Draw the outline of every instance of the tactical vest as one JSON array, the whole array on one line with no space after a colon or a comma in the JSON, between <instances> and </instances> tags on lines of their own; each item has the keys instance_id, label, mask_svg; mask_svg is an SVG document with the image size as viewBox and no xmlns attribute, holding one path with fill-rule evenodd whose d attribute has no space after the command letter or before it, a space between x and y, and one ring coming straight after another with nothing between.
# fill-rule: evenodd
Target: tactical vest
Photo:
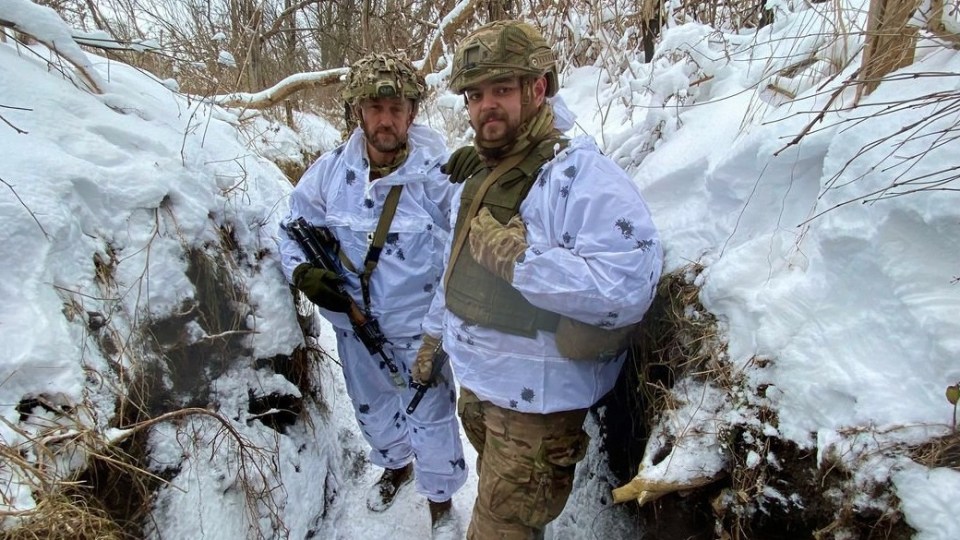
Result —
<instances>
[{"instance_id":1,"label":"tactical vest","mask_svg":"<svg viewBox=\"0 0 960 540\"><path fill-rule=\"evenodd\" d=\"M534 338L538 330L555 332L560 316L556 313L538 308L527 301L517 289L479 264L468 249L463 249L450 271L449 279L446 284L446 307L466 322L492 328L506 333ZM532 187L543 164L554 156L554 145L566 147L569 141L562 138L548 138L537 145L524 160L497 179L484 195L481 208L486 207L500 223L505 224L515 215L519 213L519 207ZM461 231L467 218L466 213L477 194L479 188L492 169L487 168L466 180L461 196L460 209L454 229L454 238Z\"/></svg>"}]
</instances>

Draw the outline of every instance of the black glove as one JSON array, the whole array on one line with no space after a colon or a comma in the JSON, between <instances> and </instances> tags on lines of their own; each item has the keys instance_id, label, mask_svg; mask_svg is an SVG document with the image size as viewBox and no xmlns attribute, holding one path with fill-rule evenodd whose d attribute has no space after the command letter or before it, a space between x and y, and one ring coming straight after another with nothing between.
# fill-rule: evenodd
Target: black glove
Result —
<instances>
[{"instance_id":1,"label":"black glove","mask_svg":"<svg viewBox=\"0 0 960 540\"><path fill-rule=\"evenodd\" d=\"M317 268L307 263L303 263L296 267L293 273L293 283L296 288L304 293L310 301L320 307L336 312L346 313L349 309L351 300L349 296L339 292L338 287L343 283L343 279L335 273L325 269Z\"/></svg>"},{"instance_id":2,"label":"black glove","mask_svg":"<svg viewBox=\"0 0 960 540\"><path fill-rule=\"evenodd\" d=\"M460 148L453 152L449 159L445 164L441 166L441 172L449 175L449 181L456 184L461 183L471 176L483 169L485 166L481 160L474 146L469 145Z\"/></svg>"}]
</instances>

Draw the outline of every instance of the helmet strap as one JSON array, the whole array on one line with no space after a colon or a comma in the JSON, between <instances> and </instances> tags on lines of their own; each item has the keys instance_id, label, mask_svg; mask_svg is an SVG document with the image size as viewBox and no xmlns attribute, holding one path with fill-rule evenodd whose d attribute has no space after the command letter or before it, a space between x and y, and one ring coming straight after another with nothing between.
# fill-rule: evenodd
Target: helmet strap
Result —
<instances>
[{"instance_id":1,"label":"helmet strap","mask_svg":"<svg viewBox=\"0 0 960 540\"><path fill-rule=\"evenodd\" d=\"M527 106L533 102L533 79L529 77L522 77L520 83L521 81L521 106Z\"/></svg>"},{"instance_id":2,"label":"helmet strap","mask_svg":"<svg viewBox=\"0 0 960 540\"><path fill-rule=\"evenodd\" d=\"M545 94L547 85L545 77L539 76L537 77L525 77L521 79L521 122L528 122L538 114L542 107L547 103ZM536 90L537 83L542 80L544 81L544 94L542 98L540 106L534 105L537 99Z\"/></svg>"},{"instance_id":3,"label":"helmet strap","mask_svg":"<svg viewBox=\"0 0 960 540\"><path fill-rule=\"evenodd\" d=\"M528 77L523 77L521 80L521 86L520 90L521 96L521 121L526 122L536 114L537 109L532 106L534 100L532 79Z\"/></svg>"}]
</instances>

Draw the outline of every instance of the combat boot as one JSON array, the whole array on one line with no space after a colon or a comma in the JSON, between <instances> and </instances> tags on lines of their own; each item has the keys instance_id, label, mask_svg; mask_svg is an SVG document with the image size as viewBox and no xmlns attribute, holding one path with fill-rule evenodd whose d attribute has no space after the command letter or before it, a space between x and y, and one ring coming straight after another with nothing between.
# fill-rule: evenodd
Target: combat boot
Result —
<instances>
[{"instance_id":1,"label":"combat boot","mask_svg":"<svg viewBox=\"0 0 960 540\"><path fill-rule=\"evenodd\" d=\"M401 487L409 483L413 477L413 464L411 463L399 469L385 469L379 480L373 485L368 494L367 499L367 505L368 509L374 512L383 512L393 504L395 498Z\"/></svg>"},{"instance_id":2,"label":"combat boot","mask_svg":"<svg viewBox=\"0 0 960 540\"><path fill-rule=\"evenodd\" d=\"M452 508L451 500L441 502L428 501L431 519L431 540L460 540L463 536L459 522Z\"/></svg>"}]
</instances>

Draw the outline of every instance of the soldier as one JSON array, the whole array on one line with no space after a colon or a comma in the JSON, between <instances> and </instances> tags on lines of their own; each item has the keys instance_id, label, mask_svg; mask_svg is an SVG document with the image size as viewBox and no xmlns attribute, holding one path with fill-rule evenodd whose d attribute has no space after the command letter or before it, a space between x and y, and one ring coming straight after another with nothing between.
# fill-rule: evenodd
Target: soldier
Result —
<instances>
[{"instance_id":1,"label":"soldier","mask_svg":"<svg viewBox=\"0 0 960 540\"><path fill-rule=\"evenodd\" d=\"M462 181L444 285L424 323L425 337L412 377L422 381L432 366L431 350L441 339L461 386L458 412L469 440L478 452L479 491L466 537L471 540L542 538L545 526L560 514L571 492L575 464L583 458L589 440L582 427L588 409L613 387L624 361L626 336L641 319L652 301L661 270L663 249L642 195L624 171L602 154L590 137L565 138L555 127L554 109L548 99L559 90L554 52L532 25L516 21L499 21L481 27L460 42L453 60L450 89L463 95L475 135L473 146L458 150L445 166L454 181Z\"/></svg>"},{"instance_id":2,"label":"soldier","mask_svg":"<svg viewBox=\"0 0 960 540\"><path fill-rule=\"evenodd\" d=\"M414 478L417 491L428 499L434 531L457 527L451 509L451 497L464 484L467 473L455 410L455 392L451 384L428 393L412 415L404 411L415 391L404 378L398 386L379 356L372 356L355 335L345 314L352 301L337 290L341 284L353 300L378 322L388 342L383 350L406 376L421 344L421 324L442 275L442 248L449 233L451 185L439 169L447 154L444 139L435 131L413 122L425 87L422 77L405 58L388 54L370 54L353 63L342 94L358 124L344 144L320 157L305 173L291 194L287 224L302 216L309 224L328 228L340 243L340 258L349 272L344 277L309 264L300 246L281 232L281 255L285 277L318 307L334 328L346 386L364 437L371 447L369 461L386 469L367 497L368 509L380 513L392 504L399 489ZM443 371L451 382L449 366Z\"/></svg>"}]
</instances>

